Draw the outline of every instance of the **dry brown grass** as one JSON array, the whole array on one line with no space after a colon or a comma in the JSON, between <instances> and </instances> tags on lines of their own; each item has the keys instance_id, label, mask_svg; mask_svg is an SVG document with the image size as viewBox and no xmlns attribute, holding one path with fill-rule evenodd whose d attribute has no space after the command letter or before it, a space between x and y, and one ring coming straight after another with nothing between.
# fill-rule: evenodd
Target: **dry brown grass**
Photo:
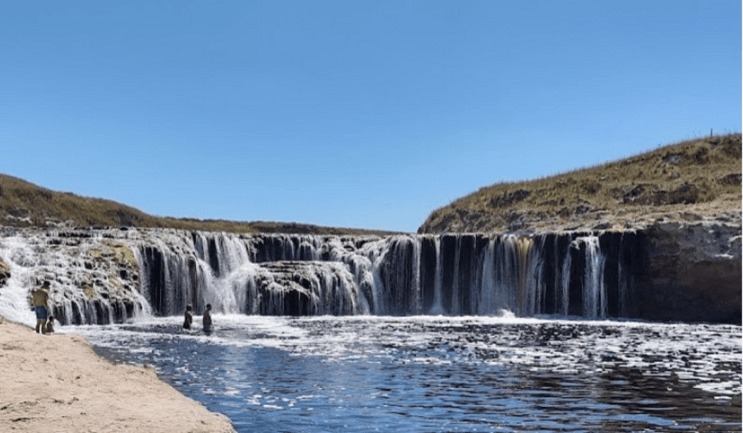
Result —
<instances>
[{"instance_id":1,"label":"dry brown grass","mask_svg":"<svg viewBox=\"0 0 743 433\"><path fill-rule=\"evenodd\" d=\"M523 182L498 183L481 189L433 212L418 231L424 233L455 232L498 232L622 228L633 228L658 220L685 221L714 220L741 225L741 134L701 138L667 146L622 160ZM324 227L305 224L272 222L245 222L156 217L129 206L112 201L53 191L10 176L0 174L0 225L20 227L35 226L51 226L64 223L79 227L153 227L241 233L389 234L389 232L348 228Z\"/></svg>"},{"instance_id":2,"label":"dry brown grass","mask_svg":"<svg viewBox=\"0 0 743 433\"><path fill-rule=\"evenodd\" d=\"M484 231L489 232L627 228L637 227L658 220L713 220L740 224L741 204L741 134L696 139L667 146L622 160L529 181L493 184L432 212L418 232L463 232Z\"/></svg>"},{"instance_id":3,"label":"dry brown grass","mask_svg":"<svg viewBox=\"0 0 743 433\"><path fill-rule=\"evenodd\" d=\"M308 224L273 222L242 222L219 220L206 220L152 216L132 207L104 199L83 197L70 193L57 192L38 186L17 178L0 174L0 226L23 227L48 227L63 224L79 227L122 227L170 228L187 230L218 231L237 233L301 233L324 234L389 234L389 232L361 229L316 226Z\"/></svg>"}]
</instances>

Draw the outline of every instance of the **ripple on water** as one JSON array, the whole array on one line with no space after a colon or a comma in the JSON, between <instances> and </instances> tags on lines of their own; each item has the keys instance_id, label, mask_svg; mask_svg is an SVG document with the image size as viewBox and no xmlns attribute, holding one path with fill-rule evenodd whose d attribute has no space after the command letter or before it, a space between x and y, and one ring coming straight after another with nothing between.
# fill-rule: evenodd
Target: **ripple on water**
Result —
<instances>
[{"instance_id":1,"label":"ripple on water","mask_svg":"<svg viewBox=\"0 0 743 433\"><path fill-rule=\"evenodd\" d=\"M729 326L689 325L436 317L393 318L377 317L271 318L247 316L215 316L218 327L213 336L180 333L178 317L131 325L74 328L75 332L85 333L102 354L128 362L154 365L160 375L188 395L229 416L238 431L440 431L674 431L740 431L741 387L741 327Z\"/></svg>"}]
</instances>

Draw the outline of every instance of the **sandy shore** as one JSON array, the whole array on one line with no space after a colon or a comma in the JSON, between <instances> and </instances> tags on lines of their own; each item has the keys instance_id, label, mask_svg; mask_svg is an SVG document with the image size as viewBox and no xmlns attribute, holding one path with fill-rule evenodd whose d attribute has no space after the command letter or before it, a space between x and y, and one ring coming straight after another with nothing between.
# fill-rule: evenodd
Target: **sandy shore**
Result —
<instances>
[{"instance_id":1,"label":"sandy shore","mask_svg":"<svg viewBox=\"0 0 743 433\"><path fill-rule=\"evenodd\" d=\"M0 429L4 432L134 432L138 433L189 432L217 433L234 431L228 419L222 415L209 412L205 407L186 397L158 378L153 370L125 365L116 365L96 355L85 339L79 336L59 334L45 336L37 334L27 327L11 323L0 317Z\"/></svg>"}]
</instances>

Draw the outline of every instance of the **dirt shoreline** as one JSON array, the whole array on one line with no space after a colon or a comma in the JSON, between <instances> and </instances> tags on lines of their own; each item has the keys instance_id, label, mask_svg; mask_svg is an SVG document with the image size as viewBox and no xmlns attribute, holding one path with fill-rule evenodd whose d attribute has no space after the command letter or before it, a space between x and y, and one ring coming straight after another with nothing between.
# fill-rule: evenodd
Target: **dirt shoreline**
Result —
<instances>
[{"instance_id":1,"label":"dirt shoreline","mask_svg":"<svg viewBox=\"0 0 743 433\"><path fill-rule=\"evenodd\" d=\"M40 335L28 327L13 323L0 317L0 424L6 432L124 432L151 433L176 432L206 433L235 432L230 422L224 415L209 412L204 406L186 397L158 378L152 369L111 363L97 355L84 337L68 334Z\"/></svg>"}]
</instances>

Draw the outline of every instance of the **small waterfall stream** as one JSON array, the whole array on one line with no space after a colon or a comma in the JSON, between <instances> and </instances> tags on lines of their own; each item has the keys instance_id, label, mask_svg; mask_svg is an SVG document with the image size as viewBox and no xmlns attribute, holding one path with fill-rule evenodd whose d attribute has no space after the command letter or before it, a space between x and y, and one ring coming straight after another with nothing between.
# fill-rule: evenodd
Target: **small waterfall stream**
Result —
<instances>
[{"instance_id":1,"label":"small waterfall stream","mask_svg":"<svg viewBox=\"0 0 743 433\"><path fill-rule=\"evenodd\" d=\"M594 236L577 238L574 242L585 244L585 263L583 293L583 316L590 318L604 318L607 314L607 299L606 288L604 280L604 273L605 259L604 255L601 251L598 238Z\"/></svg>"},{"instance_id":2,"label":"small waterfall stream","mask_svg":"<svg viewBox=\"0 0 743 433\"><path fill-rule=\"evenodd\" d=\"M55 314L62 323L117 323L139 315L180 315L189 304L199 313L209 302L217 313L276 315L417 315L421 314L468 315L497 315L507 311L520 316L555 315L594 318L621 317L632 310L635 259L631 261L631 251L637 241L635 233L568 233L525 236L470 234L372 236L250 235L162 230L110 231L99 236L72 238L73 242L55 242L56 237L38 232L0 238L0 258L10 264L12 277L4 290L15 293L12 303L4 303L0 295L0 315L18 309L19 299L41 278L50 278L60 290L53 297Z\"/></svg>"}]
</instances>

